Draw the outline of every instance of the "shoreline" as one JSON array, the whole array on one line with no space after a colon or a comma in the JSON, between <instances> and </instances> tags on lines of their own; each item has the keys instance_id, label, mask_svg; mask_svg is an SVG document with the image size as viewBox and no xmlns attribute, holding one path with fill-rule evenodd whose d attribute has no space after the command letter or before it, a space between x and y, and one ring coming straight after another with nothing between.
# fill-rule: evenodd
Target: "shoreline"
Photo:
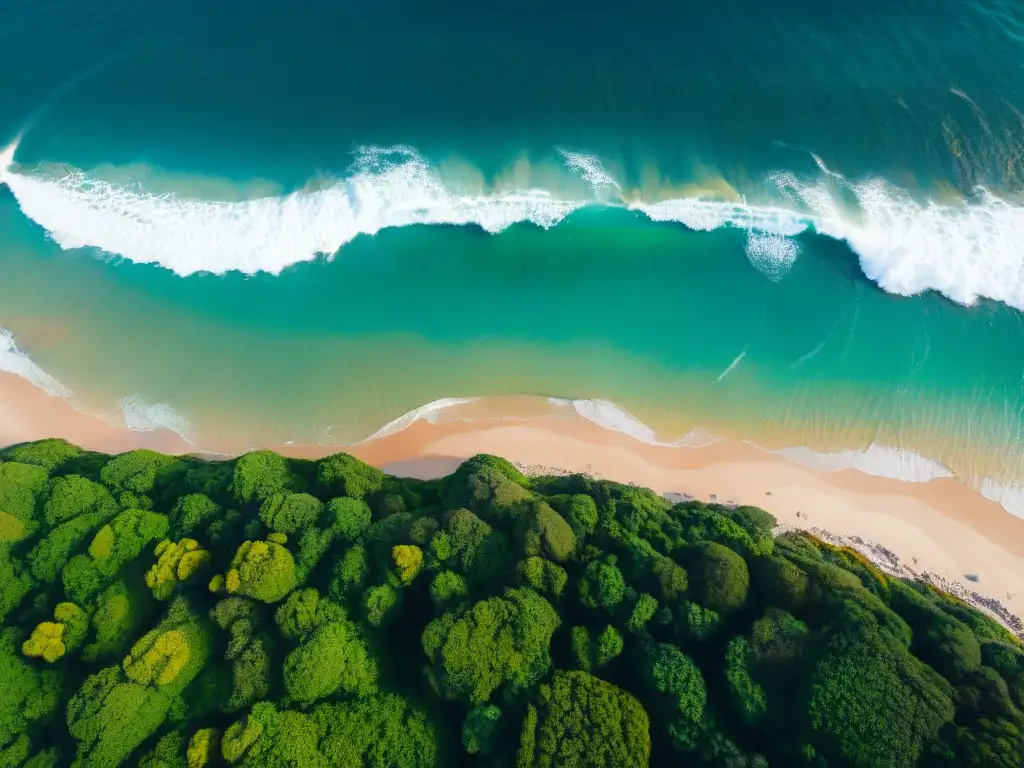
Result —
<instances>
[{"instance_id":1,"label":"shoreline","mask_svg":"<svg viewBox=\"0 0 1024 768\"><path fill-rule=\"evenodd\" d=\"M697 447L654 446L600 426L580 416L520 414L469 421L415 421L403 429L349 446L264 446L295 458L314 458L344 450L392 474L424 478L443 476L477 452L498 454L532 473L571 472L648 487L661 494L684 494L702 501L749 504L764 508L776 517L782 530L799 529L857 548L887 571L925 579L1000 618L1017 631L1024 614L1024 590L1015 592L1024 581L1024 522L954 477L912 482L870 475L852 468L830 472L811 468L747 443L728 439ZM0 446L58 436L85 448L114 454L143 447L167 453L206 455L172 431L137 432L109 425L100 418L78 412L69 404L13 374L0 373Z\"/></svg>"}]
</instances>

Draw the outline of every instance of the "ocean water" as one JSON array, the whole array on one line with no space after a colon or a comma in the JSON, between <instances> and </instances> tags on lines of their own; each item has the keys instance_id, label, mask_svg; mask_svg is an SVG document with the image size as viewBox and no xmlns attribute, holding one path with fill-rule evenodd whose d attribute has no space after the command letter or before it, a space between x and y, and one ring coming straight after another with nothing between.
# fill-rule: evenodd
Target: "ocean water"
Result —
<instances>
[{"instance_id":1,"label":"ocean water","mask_svg":"<svg viewBox=\"0 0 1024 768\"><path fill-rule=\"evenodd\" d=\"M353 442L447 406L486 396L532 394L649 442L689 444L688 434L727 434L829 466L851 466L918 479L951 472L1001 500L1024 482L1024 9L1015 2L732 3L716 9L692 3L641 2L614 7L528 2L502 7L465 3L202 3L7 3L0 17L0 320L0 365L94 413L136 429L173 428L201 447Z\"/></svg>"}]
</instances>

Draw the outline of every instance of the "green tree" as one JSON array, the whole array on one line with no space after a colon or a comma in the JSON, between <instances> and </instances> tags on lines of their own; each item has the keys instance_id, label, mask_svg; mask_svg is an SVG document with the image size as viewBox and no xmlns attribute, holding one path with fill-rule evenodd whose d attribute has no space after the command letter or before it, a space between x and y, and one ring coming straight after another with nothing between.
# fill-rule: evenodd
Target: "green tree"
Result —
<instances>
[{"instance_id":1,"label":"green tree","mask_svg":"<svg viewBox=\"0 0 1024 768\"><path fill-rule=\"evenodd\" d=\"M812 667L808 706L808 715L818 753L839 764L854 766L914 766L927 743L935 737L942 725L953 718L954 709L949 697L948 685L900 646L896 646L870 623L845 629L834 628L827 641L826 650Z\"/></svg>"},{"instance_id":2,"label":"green tree","mask_svg":"<svg viewBox=\"0 0 1024 768\"><path fill-rule=\"evenodd\" d=\"M261 521L272 531L292 535L316 522L320 516L323 509L322 503L317 499L309 494L301 493L286 494L278 493L267 498L262 504L259 514Z\"/></svg>"},{"instance_id":3,"label":"green tree","mask_svg":"<svg viewBox=\"0 0 1024 768\"><path fill-rule=\"evenodd\" d=\"M753 679L748 665L749 645L744 637L735 637L727 644L725 663L725 675L730 704L740 719L748 725L755 725L766 715L768 704L764 689Z\"/></svg>"},{"instance_id":4,"label":"green tree","mask_svg":"<svg viewBox=\"0 0 1024 768\"><path fill-rule=\"evenodd\" d=\"M431 583L430 590L431 597L435 604L442 606L446 606L467 596L468 590L466 583L462 576L452 571L444 570L437 574Z\"/></svg>"},{"instance_id":5,"label":"green tree","mask_svg":"<svg viewBox=\"0 0 1024 768\"><path fill-rule=\"evenodd\" d=\"M125 565L135 559L153 542L162 539L169 529L169 520L163 515L135 509L120 513L108 524L101 528L91 542L88 552L98 572L105 578L113 577Z\"/></svg>"},{"instance_id":6,"label":"green tree","mask_svg":"<svg viewBox=\"0 0 1024 768\"><path fill-rule=\"evenodd\" d=\"M330 590L331 597L337 600L343 600L347 597L357 594L364 588L368 574L367 552L363 546L355 546L348 549L334 567Z\"/></svg>"},{"instance_id":7,"label":"green tree","mask_svg":"<svg viewBox=\"0 0 1024 768\"><path fill-rule=\"evenodd\" d=\"M674 604L680 600L688 589L689 581L687 572L671 558L654 553L649 559L652 575L657 579L658 593L663 603L667 605Z\"/></svg>"},{"instance_id":8,"label":"green tree","mask_svg":"<svg viewBox=\"0 0 1024 768\"><path fill-rule=\"evenodd\" d=\"M95 531L118 512L118 507L105 488L82 477L71 475L56 478L48 484L48 494L43 510L44 519L51 529L29 553L28 558L32 572L37 580L47 582L55 580L76 549Z\"/></svg>"},{"instance_id":9,"label":"green tree","mask_svg":"<svg viewBox=\"0 0 1024 768\"><path fill-rule=\"evenodd\" d=\"M362 499L366 496L380 490L385 477L381 471L345 453L339 453L320 460L317 466L317 484L328 496L343 496L355 499Z\"/></svg>"},{"instance_id":10,"label":"green tree","mask_svg":"<svg viewBox=\"0 0 1024 768\"><path fill-rule=\"evenodd\" d=\"M223 756L229 763L247 768L260 766L309 765L338 765L356 768L430 768L437 764L437 738L433 726L422 712L394 694L380 694L352 702L322 703L307 713L279 710L267 702L257 704L245 719L234 724L225 731L221 746Z\"/></svg>"},{"instance_id":11,"label":"green tree","mask_svg":"<svg viewBox=\"0 0 1024 768\"><path fill-rule=\"evenodd\" d=\"M62 764L62 760L60 750L55 747L51 747L42 750L36 753L29 758L22 764L21 768L57 768Z\"/></svg>"},{"instance_id":12,"label":"green tree","mask_svg":"<svg viewBox=\"0 0 1024 768\"><path fill-rule=\"evenodd\" d=\"M49 484L46 500L43 509L43 515L47 525L52 527L84 515L97 514L105 520L113 516L118 510L117 505L106 488L83 477L75 475L68 475L55 478Z\"/></svg>"},{"instance_id":13,"label":"green tree","mask_svg":"<svg viewBox=\"0 0 1024 768\"><path fill-rule=\"evenodd\" d=\"M88 662L94 661L104 656L122 653L125 645L138 626L143 614L141 598L128 588L123 581L117 580L103 591L98 598L96 610L92 617L92 624L94 635L93 642L87 645L83 652L83 659Z\"/></svg>"},{"instance_id":14,"label":"green tree","mask_svg":"<svg viewBox=\"0 0 1024 768\"><path fill-rule=\"evenodd\" d=\"M727 613L741 607L746 600L750 580L746 563L742 557L723 545L713 542L703 546L699 553L695 571L698 600L703 606L720 613Z\"/></svg>"},{"instance_id":15,"label":"green tree","mask_svg":"<svg viewBox=\"0 0 1024 768\"><path fill-rule=\"evenodd\" d=\"M275 620L282 635L291 640L299 641L316 629L331 621L344 621L346 617L344 609L332 601L323 597L315 588L307 588L293 591L275 612Z\"/></svg>"},{"instance_id":16,"label":"green tree","mask_svg":"<svg viewBox=\"0 0 1024 768\"><path fill-rule=\"evenodd\" d=\"M229 597L216 604L209 614L217 626L229 632L230 638L224 656L232 665L232 688L224 708L228 712L239 711L266 697L271 690L272 656L274 645L271 638L259 629L260 617L258 604L242 597ZM290 620L284 617L278 620L282 625L288 625Z\"/></svg>"},{"instance_id":17,"label":"green tree","mask_svg":"<svg viewBox=\"0 0 1024 768\"><path fill-rule=\"evenodd\" d=\"M658 608L658 601L649 594L643 593L639 595L627 622L627 627L631 632L638 633L643 632L646 625L654 616Z\"/></svg>"},{"instance_id":18,"label":"green tree","mask_svg":"<svg viewBox=\"0 0 1024 768\"><path fill-rule=\"evenodd\" d=\"M0 584L4 585L0 592L0 622L20 604L23 599L33 588L35 581L19 559L11 555L8 544L0 541Z\"/></svg>"},{"instance_id":19,"label":"green tree","mask_svg":"<svg viewBox=\"0 0 1024 768\"><path fill-rule=\"evenodd\" d=\"M570 636L570 648L573 660L576 668L588 672L592 671L593 663L592 645L589 630L584 626L576 626L571 629Z\"/></svg>"},{"instance_id":20,"label":"green tree","mask_svg":"<svg viewBox=\"0 0 1024 768\"><path fill-rule=\"evenodd\" d=\"M534 500L534 495L529 491L530 481L509 462L500 458L481 454L473 457L461 465L447 481L445 489L445 505L450 508L467 508L480 515L490 524L511 528L529 508L529 504Z\"/></svg>"},{"instance_id":21,"label":"green tree","mask_svg":"<svg viewBox=\"0 0 1024 768\"><path fill-rule=\"evenodd\" d=\"M442 567L461 573L472 584L489 584L497 581L511 564L508 538L503 532L496 530L468 509L461 508L453 511L446 516L444 528L431 539L431 553L433 560Z\"/></svg>"},{"instance_id":22,"label":"green tree","mask_svg":"<svg viewBox=\"0 0 1024 768\"><path fill-rule=\"evenodd\" d=\"M558 561L565 561L573 554L576 544L575 534L569 524L547 503L535 500L531 505L530 512L522 517L522 523L526 525L525 531L533 531L538 534L543 553L552 559Z\"/></svg>"},{"instance_id":23,"label":"green tree","mask_svg":"<svg viewBox=\"0 0 1024 768\"><path fill-rule=\"evenodd\" d=\"M383 626L395 618L395 612L400 602L400 595L389 583L372 587L366 591L364 598L364 604L367 620L372 626L379 627Z\"/></svg>"},{"instance_id":24,"label":"green tree","mask_svg":"<svg viewBox=\"0 0 1024 768\"><path fill-rule=\"evenodd\" d=\"M151 750L141 757L138 764L140 768L188 768L185 753L185 740L181 729L171 731L160 738Z\"/></svg>"},{"instance_id":25,"label":"green tree","mask_svg":"<svg viewBox=\"0 0 1024 768\"><path fill-rule=\"evenodd\" d=\"M538 699L538 712L533 760L527 764L540 768L557 767L572 768L645 768L649 763L650 742L648 717L640 702L628 693L611 684L580 671L557 671L550 685L542 685Z\"/></svg>"},{"instance_id":26,"label":"green tree","mask_svg":"<svg viewBox=\"0 0 1024 768\"><path fill-rule=\"evenodd\" d=\"M298 583L304 583L310 579L313 572L329 550L335 539L335 533L330 530L321 530L313 525L303 530L299 538L296 562L296 579Z\"/></svg>"},{"instance_id":27,"label":"green tree","mask_svg":"<svg viewBox=\"0 0 1024 768\"><path fill-rule=\"evenodd\" d=\"M350 543L360 541L372 524L372 518L371 511L368 505L360 499L341 497L331 499L326 506L325 517L331 530L335 531L342 540Z\"/></svg>"},{"instance_id":28,"label":"green tree","mask_svg":"<svg viewBox=\"0 0 1024 768\"><path fill-rule=\"evenodd\" d=\"M289 550L280 544L269 541L246 541L239 548L231 562L231 566L225 577L226 588L229 593L249 596L267 603L280 602L297 584L294 560Z\"/></svg>"},{"instance_id":29,"label":"green tree","mask_svg":"<svg viewBox=\"0 0 1024 768\"><path fill-rule=\"evenodd\" d=\"M696 749L708 727L707 714L708 693L703 676L691 658L674 646L664 643L651 645L642 656L642 669L644 683L657 703L661 721L666 729L672 746L680 752L689 753Z\"/></svg>"},{"instance_id":30,"label":"green tree","mask_svg":"<svg viewBox=\"0 0 1024 768\"><path fill-rule=\"evenodd\" d=\"M78 761L83 764L114 767L122 762L162 724L176 698L201 669L210 650L211 639L203 621L193 613L187 602L179 598L171 603L163 621L135 643L121 665L108 667L88 677L69 703L67 709L68 732L78 741Z\"/></svg>"},{"instance_id":31,"label":"green tree","mask_svg":"<svg viewBox=\"0 0 1024 768\"><path fill-rule=\"evenodd\" d=\"M28 559L33 576L40 582L51 582L56 580L76 549L80 547L99 527L109 519L107 512L96 512L81 515L56 526L29 552ZM115 506L110 512L117 511Z\"/></svg>"},{"instance_id":32,"label":"green tree","mask_svg":"<svg viewBox=\"0 0 1024 768\"><path fill-rule=\"evenodd\" d=\"M366 643L361 637L355 625L345 620L335 620L318 627L285 659L284 678L285 689L291 699L305 705L338 692L363 696L374 690L377 678L377 667Z\"/></svg>"},{"instance_id":33,"label":"green tree","mask_svg":"<svg viewBox=\"0 0 1024 768\"><path fill-rule=\"evenodd\" d=\"M110 460L101 471L100 478L103 484L115 492L126 491L135 494L149 494L153 489L159 472L175 463L175 458L149 450L141 449L119 455Z\"/></svg>"},{"instance_id":34,"label":"green tree","mask_svg":"<svg viewBox=\"0 0 1024 768\"><path fill-rule=\"evenodd\" d=\"M46 469L36 466L14 462L0 463L0 542L13 542L32 536L38 528L37 500L46 487L48 475Z\"/></svg>"},{"instance_id":35,"label":"green tree","mask_svg":"<svg viewBox=\"0 0 1024 768\"><path fill-rule=\"evenodd\" d=\"M596 528L598 520L598 510L592 497L582 494L576 494L570 498L568 517L570 524L578 537L592 534Z\"/></svg>"},{"instance_id":36,"label":"green tree","mask_svg":"<svg viewBox=\"0 0 1024 768\"><path fill-rule=\"evenodd\" d=\"M506 687L512 692L529 688L543 676L550 666L549 640L560 622L558 615L547 601L530 589L506 589L504 596L480 601L462 611L447 613L431 622L424 631L422 641L440 691L446 698L463 700L475 705L485 702L496 689Z\"/></svg>"},{"instance_id":37,"label":"green tree","mask_svg":"<svg viewBox=\"0 0 1024 768\"><path fill-rule=\"evenodd\" d=\"M774 539L773 532L778 523L775 517L769 513L756 507L748 506L741 506L733 509L729 517L749 535L752 542L751 553L756 556L765 556L771 554L774 546Z\"/></svg>"},{"instance_id":38,"label":"green tree","mask_svg":"<svg viewBox=\"0 0 1024 768\"><path fill-rule=\"evenodd\" d=\"M462 728L462 745L469 754L478 754L489 755L497 751L499 747L498 741L500 721L502 712L496 705L486 705L473 708L467 715Z\"/></svg>"},{"instance_id":39,"label":"green tree","mask_svg":"<svg viewBox=\"0 0 1024 768\"><path fill-rule=\"evenodd\" d=\"M606 610L612 610L621 602L625 594L625 581L613 555L609 555L598 560L594 560L587 564L584 575L579 584L580 599L584 606L591 609L602 608Z\"/></svg>"},{"instance_id":40,"label":"green tree","mask_svg":"<svg viewBox=\"0 0 1024 768\"><path fill-rule=\"evenodd\" d=\"M263 501L276 493L281 493L290 489L292 484L292 476L285 459L279 455L270 451L255 451L241 456L235 464L232 485L234 496L240 503L246 504Z\"/></svg>"},{"instance_id":41,"label":"green tree","mask_svg":"<svg viewBox=\"0 0 1024 768\"><path fill-rule=\"evenodd\" d=\"M62 439L47 439L12 447L6 451L6 456L15 462L38 466L50 471L57 469L82 454L82 450Z\"/></svg>"},{"instance_id":42,"label":"green tree","mask_svg":"<svg viewBox=\"0 0 1024 768\"><path fill-rule=\"evenodd\" d=\"M221 506L202 493L193 493L182 497L177 500L170 515L172 526L170 533L174 538L193 537L204 527L217 518L222 512Z\"/></svg>"},{"instance_id":43,"label":"green tree","mask_svg":"<svg viewBox=\"0 0 1024 768\"><path fill-rule=\"evenodd\" d=\"M598 668L604 666L621 654L624 646L623 639L616 629L609 624L597 637L595 652L595 663Z\"/></svg>"},{"instance_id":44,"label":"green tree","mask_svg":"<svg viewBox=\"0 0 1024 768\"><path fill-rule=\"evenodd\" d=\"M0 687L0 750L8 747L35 722L42 721L58 708L60 701L60 677L57 672L49 670L38 670L24 661L16 650L17 629L0 630L0 679L3 683Z\"/></svg>"},{"instance_id":45,"label":"green tree","mask_svg":"<svg viewBox=\"0 0 1024 768\"><path fill-rule=\"evenodd\" d=\"M568 581L568 576L565 570L556 564L542 558L534 556L527 559L519 564L519 571L523 581L537 591L555 598L561 595Z\"/></svg>"}]
</instances>

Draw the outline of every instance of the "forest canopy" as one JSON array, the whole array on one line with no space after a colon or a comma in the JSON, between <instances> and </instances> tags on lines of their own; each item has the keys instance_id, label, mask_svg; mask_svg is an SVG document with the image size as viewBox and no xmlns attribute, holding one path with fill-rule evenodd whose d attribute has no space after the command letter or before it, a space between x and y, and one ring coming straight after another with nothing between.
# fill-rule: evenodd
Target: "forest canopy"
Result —
<instances>
[{"instance_id":1,"label":"forest canopy","mask_svg":"<svg viewBox=\"0 0 1024 768\"><path fill-rule=\"evenodd\" d=\"M389 476L345 453L307 462L261 450L224 463L137 450L112 457L50 439L0 450L0 766L140 766L155 768L251 766L642 768L648 766L825 767L982 766L1020 768L1024 754L1024 646L1005 627L931 585L888 577L853 550L835 547L801 532L773 536L775 520L758 508L669 501L648 490L579 476L528 477L499 457L476 455L449 477L424 482Z\"/></svg>"}]
</instances>

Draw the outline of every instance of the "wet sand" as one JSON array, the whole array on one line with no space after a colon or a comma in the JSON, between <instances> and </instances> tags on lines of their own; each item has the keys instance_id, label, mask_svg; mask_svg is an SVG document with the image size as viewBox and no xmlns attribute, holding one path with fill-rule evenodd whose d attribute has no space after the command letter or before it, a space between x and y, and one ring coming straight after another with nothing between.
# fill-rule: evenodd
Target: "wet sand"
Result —
<instances>
[{"instance_id":1,"label":"wet sand","mask_svg":"<svg viewBox=\"0 0 1024 768\"><path fill-rule=\"evenodd\" d=\"M973 603L1008 612L1001 617L1010 624L1024 616L1024 522L954 478L942 478L921 484L876 477L852 469L828 473L807 468L739 441L720 441L700 448L651 446L578 417L551 414L531 417L519 413L499 419L492 417L471 421L415 422L402 431L350 446L268 446L288 455L313 458L343 449L395 475L429 478L446 475L472 454L484 452L503 456L532 473L581 472L612 480L649 487L658 492L686 494L698 499L757 505L774 514L783 528L801 528L857 547L892 572L926 577ZM62 437L84 447L113 453L143 447L173 453L195 453L195 448L170 431L142 433L114 427L97 418L78 413L62 399L50 396L16 376L0 374L0 446L45 437Z\"/></svg>"}]
</instances>

